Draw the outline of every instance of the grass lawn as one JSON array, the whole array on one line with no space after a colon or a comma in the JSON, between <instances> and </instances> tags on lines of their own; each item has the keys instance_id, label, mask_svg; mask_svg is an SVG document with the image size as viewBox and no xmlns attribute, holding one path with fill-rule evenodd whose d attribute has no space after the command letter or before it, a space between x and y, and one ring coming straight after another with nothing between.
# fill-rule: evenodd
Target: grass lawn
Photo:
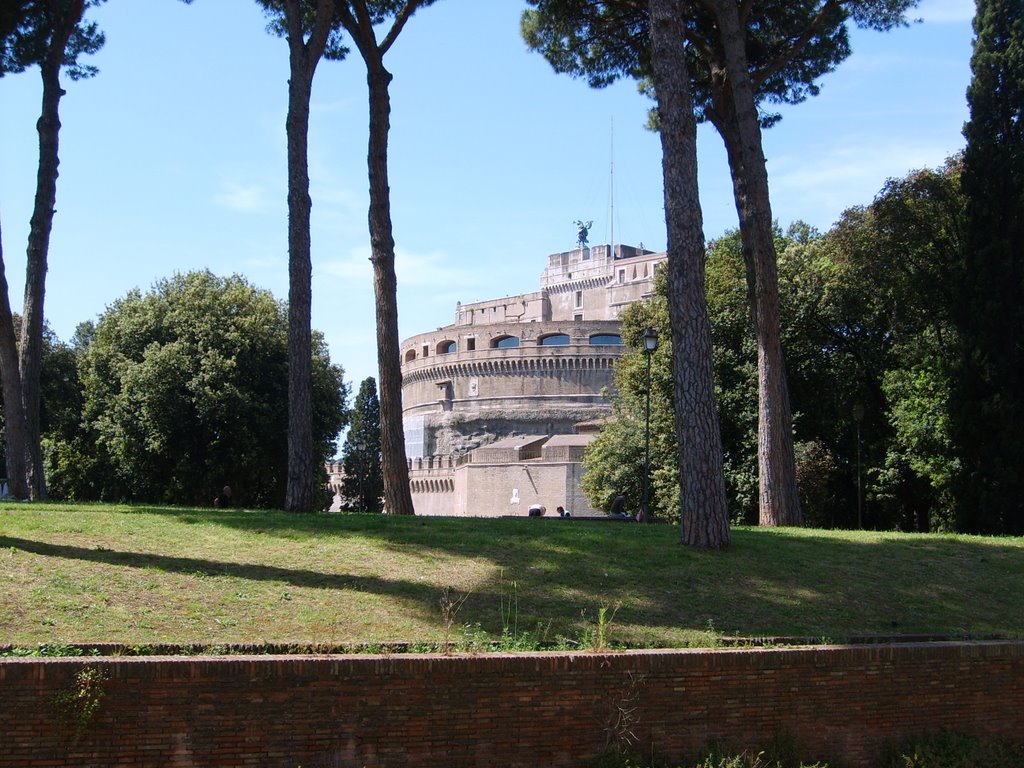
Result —
<instances>
[{"instance_id":1,"label":"grass lawn","mask_svg":"<svg viewBox=\"0 0 1024 768\"><path fill-rule=\"evenodd\" d=\"M379 516L298 516L280 512L154 507L4 503L0 509L0 644L91 643L152 644L428 642L463 638L466 624L498 638L503 632L580 640L595 632L602 607L610 617L609 642L661 646L709 645L720 635L763 636L795 635L839 641L858 634L927 634L1024 637L1024 543L1022 539L785 529L735 528L729 551L703 552L680 547L678 527L543 519L392 518ZM458 606L444 611L445 599Z\"/></svg>"}]
</instances>

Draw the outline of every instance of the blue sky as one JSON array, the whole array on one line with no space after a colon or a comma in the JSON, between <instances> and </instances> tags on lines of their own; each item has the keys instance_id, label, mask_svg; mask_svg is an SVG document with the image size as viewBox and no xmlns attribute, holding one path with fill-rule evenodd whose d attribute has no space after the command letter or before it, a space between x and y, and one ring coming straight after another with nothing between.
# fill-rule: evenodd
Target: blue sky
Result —
<instances>
[{"instance_id":1,"label":"blue sky","mask_svg":"<svg viewBox=\"0 0 1024 768\"><path fill-rule=\"evenodd\" d=\"M101 71L95 79L67 84L62 106L61 163L46 296L47 321L67 341L80 321L95 320L116 298L178 272L207 268L221 275L237 273L287 299L285 110L288 69L286 43L267 34L262 14L253 0L196 0L190 7L174 0L110 0L92 15L107 35L106 47L92 59ZM660 250L665 246L659 140L643 127L649 103L628 81L600 91L553 71L519 39L520 0L439 0L412 19L386 60L392 73L391 190L397 250L400 335L408 336L453 322L455 304L535 290L548 254L574 247L577 219L594 220L591 243L614 240ZM784 227L799 218L825 231L848 206L869 203L887 179L939 164L963 146L973 7L971 0L924 0L914 15L924 21L891 33L856 32L852 57L824 81L821 96L783 111L784 120L765 134L774 215ZM377 371L366 212L366 95L363 63L355 54L344 62L322 62L314 86L310 161L313 201L314 319L353 386ZM0 79L0 223L13 308L21 307L26 241L35 181L40 83L34 70ZM701 128L699 155L705 235L710 240L737 224L725 158L717 134Z\"/></svg>"}]
</instances>

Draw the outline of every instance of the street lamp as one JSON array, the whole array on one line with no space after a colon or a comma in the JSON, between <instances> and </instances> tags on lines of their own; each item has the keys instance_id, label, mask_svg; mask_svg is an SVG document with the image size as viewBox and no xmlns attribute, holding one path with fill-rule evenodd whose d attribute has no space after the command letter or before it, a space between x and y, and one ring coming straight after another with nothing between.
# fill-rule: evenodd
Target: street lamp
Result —
<instances>
[{"instance_id":1,"label":"street lamp","mask_svg":"<svg viewBox=\"0 0 1024 768\"><path fill-rule=\"evenodd\" d=\"M645 456L642 499L640 510L643 522L650 523L649 503L650 491L650 410L651 388L651 364L653 352L657 349L658 343L657 331L649 327L643 332L642 337L647 366L646 381L645 441Z\"/></svg>"}]
</instances>

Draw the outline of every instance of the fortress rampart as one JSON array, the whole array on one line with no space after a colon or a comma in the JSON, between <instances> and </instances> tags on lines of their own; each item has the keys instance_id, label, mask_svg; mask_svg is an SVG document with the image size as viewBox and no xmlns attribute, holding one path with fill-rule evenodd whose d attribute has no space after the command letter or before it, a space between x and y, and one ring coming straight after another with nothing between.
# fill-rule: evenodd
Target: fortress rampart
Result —
<instances>
[{"instance_id":1,"label":"fortress rampart","mask_svg":"<svg viewBox=\"0 0 1024 768\"><path fill-rule=\"evenodd\" d=\"M541 290L456 306L454 324L406 338L401 344L403 418L413 497L417 514L518 514L519 480L527 480L539 502L553 510L557 503L585 514L594 512L578 489L582 448L569 460L537 457L528 472L522 458L506 463L474 456L475 450L499 440L520 436L547 438L575 433L577 423L598 420L610 414L614 364L623 353L620 314L628 305L652 295L654 275L666 256L639 248L605 245L552 254L541 277ZM446 456L452 459L443 469L435 461ZM538 481L544 471L552 476ZM477 465L458 471L466 463Z\"/></svg>"}]
</instances>

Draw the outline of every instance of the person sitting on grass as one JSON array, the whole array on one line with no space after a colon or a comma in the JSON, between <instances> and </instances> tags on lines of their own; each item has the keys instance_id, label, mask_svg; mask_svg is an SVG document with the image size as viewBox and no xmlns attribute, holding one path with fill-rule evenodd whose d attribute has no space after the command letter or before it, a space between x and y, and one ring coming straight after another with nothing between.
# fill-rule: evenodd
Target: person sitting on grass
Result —
<instances>
[{"instance_id":1,"label":"person sitting on grass","mask_svg":"<svg viewBox=\"0 0 1024 768\"><path fill-rule=\"evenodd\" d=\"M626 510L626 502L625 497L621 492L614 498L609 512L609 516L615 518L628 519L630 516Z\"/></svg>"},{"instance_id":2,"label":"person sitting on grass","mask_svg":"<svg viewBox=\"0 0 1024 768\"><path fill-rule=\"evenodd\" d=\"M214 499L214 507L223 508L231 507L232 503L232 492L229 486L225 485L219 495Z\"/></svg>"}]
</instances>

